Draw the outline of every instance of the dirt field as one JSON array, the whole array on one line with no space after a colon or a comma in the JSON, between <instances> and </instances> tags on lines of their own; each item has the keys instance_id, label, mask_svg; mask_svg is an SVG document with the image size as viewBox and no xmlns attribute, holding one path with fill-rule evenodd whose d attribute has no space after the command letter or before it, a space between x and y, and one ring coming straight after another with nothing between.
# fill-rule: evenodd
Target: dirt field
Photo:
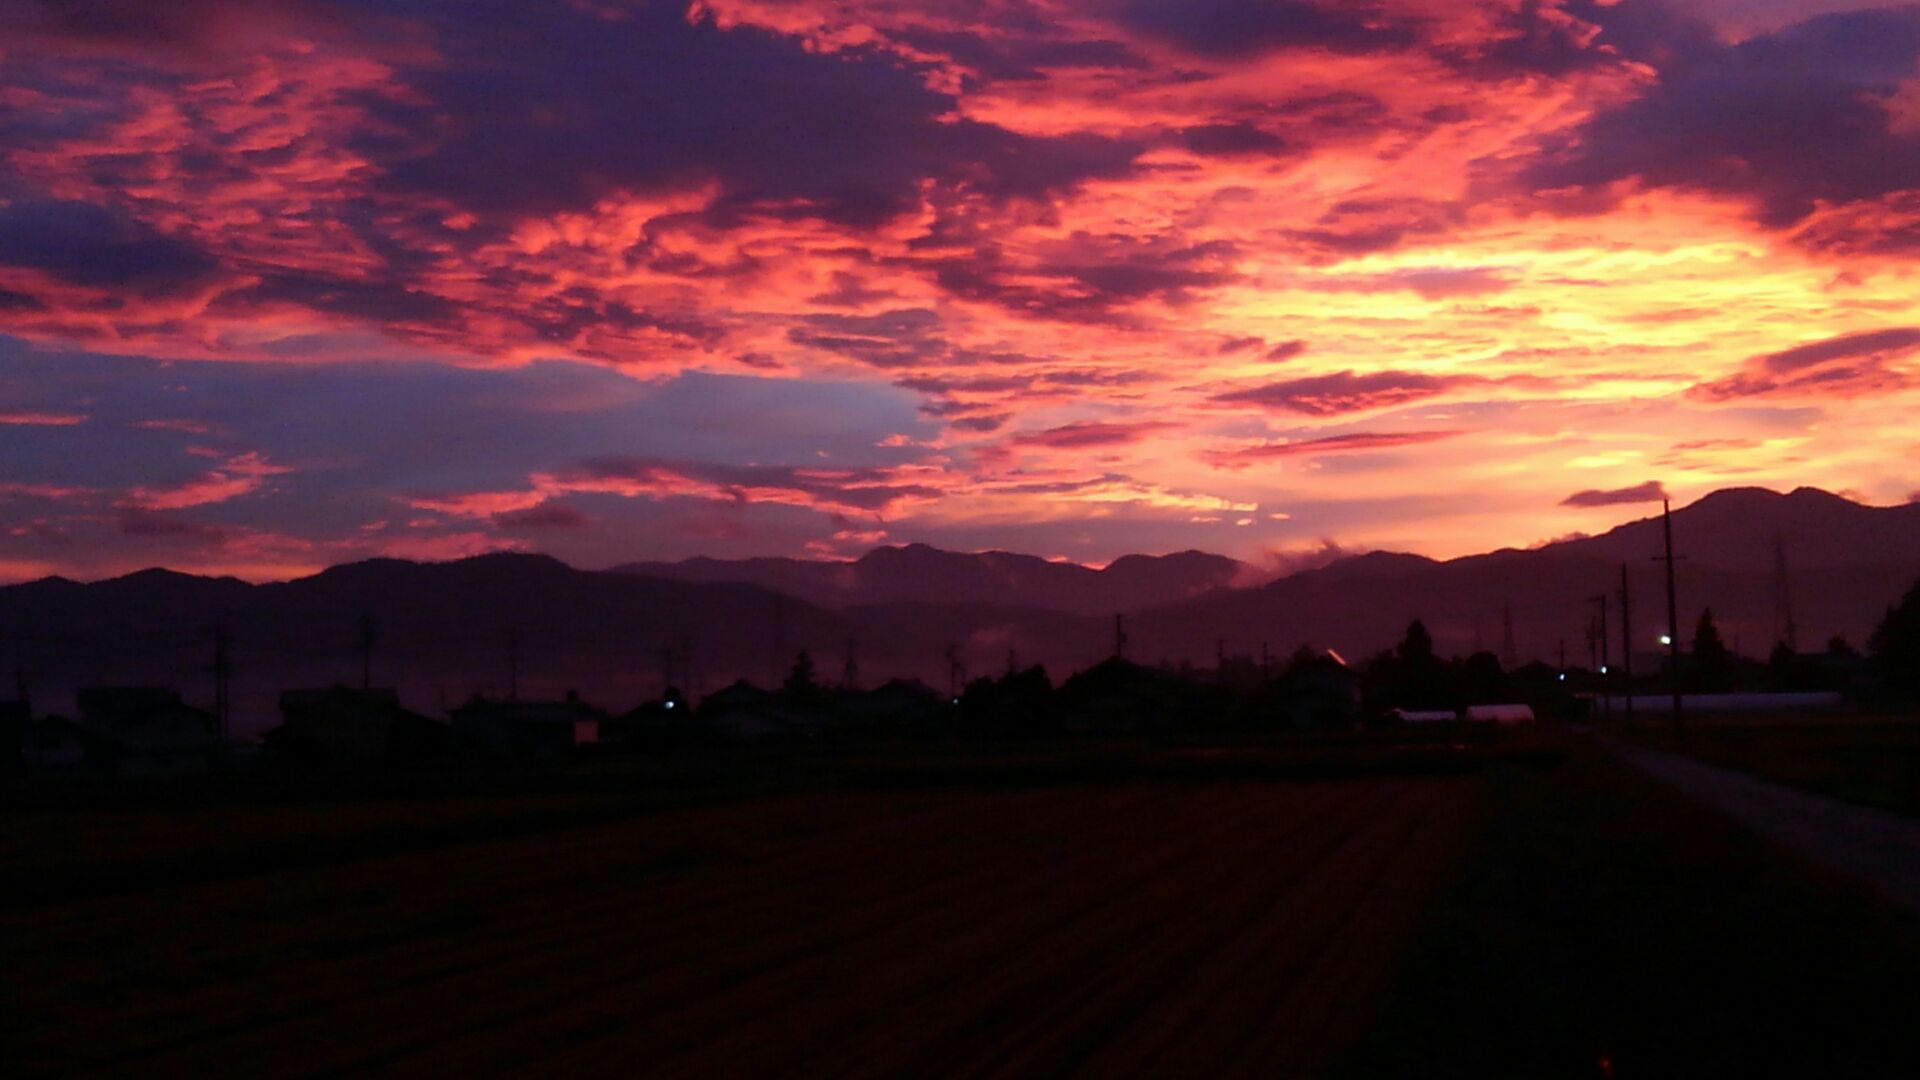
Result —
<instances>
[{"instance_id":1,"label":"dirt field","mask_svg":"<svg viewBox=\"0 0 1920 1080\"><path fill-rule=\"evenodd\" d=\"M1326 1060L1361 1031L1427 896L1463 841L1480 781L1460 778L1064 787L1003 793L955 791L807 795L755 801L340 865L267 872L235 880L132 892L0 914L0 960L9 974L0 1027L15 1074L94 1070L241 1075L387 1070L424 1075L503 1072L711 1075L1296 1074Z\"/></svg>"}]
</instances>

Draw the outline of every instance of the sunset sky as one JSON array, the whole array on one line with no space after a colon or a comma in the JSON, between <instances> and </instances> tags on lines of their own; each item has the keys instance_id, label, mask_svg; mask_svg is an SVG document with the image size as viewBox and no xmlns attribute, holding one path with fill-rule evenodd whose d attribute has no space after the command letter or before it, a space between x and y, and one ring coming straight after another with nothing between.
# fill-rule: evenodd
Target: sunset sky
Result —
<instances>
[{"instance_id":1,"label":"sunset sky","mask_svg":"<svg viewBox=\"0 0 1920 1080\"><path fill-rule=\"evenodd\" d=\"M269 580L373 555L439 559L504 548L546 551L583 567L699 554L852 557L881 542L1010 549L1098 564L1124 553L1200 548L1285 567L1329 549L1389 548L1448 556L1596 531L1648 512L1660 487L1683 501L1727 485L1818 486L1881 505L1920 496L1920 7L1796 0L624 0L0 0L0 579L103 576L152 565Z\"/></svg>"}]
</instances>

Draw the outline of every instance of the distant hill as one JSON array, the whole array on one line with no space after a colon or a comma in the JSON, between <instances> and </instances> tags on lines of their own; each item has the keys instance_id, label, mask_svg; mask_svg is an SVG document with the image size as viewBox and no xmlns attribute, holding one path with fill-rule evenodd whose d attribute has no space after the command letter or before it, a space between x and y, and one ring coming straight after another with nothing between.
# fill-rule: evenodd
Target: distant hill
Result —
<instances>
[{"instance_id":1,"label":"distant hill","mask_svg":"<svg viewBox=\"0 0 1920 1080\"><path fill-rule=\"evenodd\" d=\"M509 640L516 637L521 696L554 698L573 688L592 700L623 710L659 692L669 666L683 689L711 691L742 675L766 685L785 677L801 648L811 650L823 681L840 677L850 641L866 683L905 673L945 688L948 679L947 648L957 647L981 670L1004 665L1009 650L1024 651L1029 661L1079 668L1098 660L1110 633L1104 621L1012 605L1019 597L1000 592L974 604L898 603L831 611L751 584L676 581L625 573L581 571L542 555L495 554L439 564L382 559L339 566L300 580L263 585L150 570L88 585L55 578L0 588L0 670L22 672L40 710L68 711L76 687L98 684L155 684L176 687L197 704L212 701L213 627L223 625L230 636L237 729L254 732L274 724L280 689L359 682L361 620L371 614L375 629L372 677L378 685L398 687L408 705L433 714L477 691L504 695L509 683Z\"/></svg>"},{"instance_id":2,"label":"distant hill","mask_svg":"<svg viewBox=\"0 0 1920 1080\"><path fill-rule=\"evenodd\" d=\"M1107 615L1162 604L1251 581L1256 575L1252 567L1227 557L1192 550L1161 556L1127 555L1100 570L1011 552L955 553L920 544L878 547L854 562L835 562L777 558L730 560L696 558L678 562L641 562L615 567L615 571L690 582L732 582L759 585L821 606L840 607L893 603L998 603L1090 615Z\"/></svg>"},{"instance_id":3,"label":"distant hill","mask_svg":"<svg viewBox=\"0 0 1920 1080\"><path fill-rule=\"evenodd\" d=\"M683 687L713 689L739 676L775 683L805 647L824 681L840 677L850 644L864 684L904 675L946 687L949 648L972 675L1042 662L1059 678L1111 654L1114 612L1128 612L1129 657L1211 666L1217 653L1280 658L1302 643L1335 648L1355 661L1396 641L1412 618L1424 619L1442 652L1504 651L1510 621L1516 656L1585 663L1593 596L1606 594L1617 656L1621 565L1631 576L1635 651L1651 655L1666 618L1657 516L1594 537L1443 561L1376 551L1255 587L1231 588L1247 572L1244 563L1196 552L1122 559L1101 571L1009 553L959 554L917 545L882 548L851 564L779 559L637 564L614 571L584 572L545 556L500 554L438 564L375 559L265 586L151 570L86 585L56 577L0 589L0 671L20 670L43 710L70 710L74 687L92 684L166 684L202 705L211 700L212 627L220 622L231 635L235 701L242 731L270 726L279 689L358 681L361 616L371 613L377 631L372 677L424 712L508 685L508 636L517 636L522 696L555 698L569 688L618 709L657 693L669 663ZM1673 513L1683 636L1703 608L1712 605L1727 640L1749 655L1765 655L1778 636L1775 563L1784 550L1791 607L1802 648L1818 648L1837 633L1861 647L1882 613L1920 574L1920 507L1871 508L1807 488L1784 494L1741 488L1714 494Z\"/></svg>"},{"instance_id":4,"label":"distant hill","mask_svg":"<svg viewBox=\"0 0 1920 1080\"><path fill-rule=\"evenodd\" d=\"M1598 609L1593 597L1605 594L1609 611L1610 653L1620 652L1618 595L1623 565L1630 579L1635 651L1652 653L1666 627L1664 569L1652 559L1662 551L1662 524L1658 513L1597 535L1525 550L1509 549L1442 562L1404 554L1379 552L1348 558L1253 589L1218 593L1139 614L1135 636L1146 654L1201 655L1209 635L1226 638L1230 651L1254 653L1262 640L1277 649L1307 641L1363 656L1393 643L1413 618L1423 618L1443 652L1505 651L1510 619L1517 658L1557 660L1563 645L1570 664L1587 664L1589 620ZM1779 567L1784 556L1786 595L1800 648L1820 648L1835 634L1862 648L1881 614L1920 574L1920 505L1873 508L1809 487L1782 494L1755 487L1719 491L1673 512L1682 639L1689 639L1702 608L1712 607L1724 636L1746 654L1764 656L1781 636Z\"/></svg>"},{"instance_id":5,"label":"distant hill","mask_svg":"<svg viewBox=\"0 0 1920 1080\"><path fill-rule=\"evenodd\" d=\"M1789 570L1823 569L1920 560L1920 503L1884 508L1866 506L1815 488L1801 487L1785 495L1761 488L1723 489L1675 511L1676 551L1690 561L1720 569L1771 574L1776 561L1776 548L1783 551ZM1645 559L1661 551L1661 523L1657 514L1598 536L1550 545L1546 550L1562 555L1618 562Z\"/></svg>"}]
</instances>

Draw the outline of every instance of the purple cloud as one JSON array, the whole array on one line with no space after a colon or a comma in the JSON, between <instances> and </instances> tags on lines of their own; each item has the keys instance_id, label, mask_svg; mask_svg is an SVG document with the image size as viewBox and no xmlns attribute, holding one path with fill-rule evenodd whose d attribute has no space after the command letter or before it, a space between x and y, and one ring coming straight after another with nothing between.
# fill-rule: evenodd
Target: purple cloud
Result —
<instances>
[{"instance_id":1,"label":"purple cloud","mask_svg":"<svg viewBox=\"0 0 1920 1080\"><path fill-rule=\"evenodd\" d=\"M1246 404L1316 416L1328 416L1393 407L1429 398L1444 393L1460 383L1460 379L1402 371L1380 371L1361 375L1349 370L1326 375L1313 376L1218 394L1212 400L1226 404Z\"/></svg>"},{"instance_id":2,"label":"purple cloud","mask_svg":"<svg viewBox=\"0 0 1920 1080\"><path fill-rule=\"evenodd\" d=\"M1589 508L1658 501L1669 497L1660 481L1648 481L1628 488L1604 490L1598 489L1580 491L1560 501L1562 506Z\"/></svg>"}]
</instances>

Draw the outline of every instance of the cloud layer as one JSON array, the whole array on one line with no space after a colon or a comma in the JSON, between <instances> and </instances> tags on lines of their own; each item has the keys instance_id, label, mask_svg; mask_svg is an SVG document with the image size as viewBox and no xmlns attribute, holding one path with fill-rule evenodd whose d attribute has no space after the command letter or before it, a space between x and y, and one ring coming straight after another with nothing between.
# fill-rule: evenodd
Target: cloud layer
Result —
<instances>
[{"instance_id":1,"label":"cloud layer","mask_svg":"<svg viewBox=\"0 0 1920 1080\"><path fill-rule=\"evenodd\" d=\"M1320 542L1456 554L1590 528L1624 474L1682 498L1728 483L1824 486L1895 502L1912 490L1920 315L1911 282L1920 228L1920 8L1803 0L1364 0L966 0L606 0L538 5L376 0L197 0L168 4L0 0L0 444L15 472L0 491L0 576L109 572L158 561L274 577L346 557L540 547L591 564L697 553L846 555L880 539L1013 547L1098 562L1128 551L1209 547L1247 556Z\"/></svg>"}]
</instances>

